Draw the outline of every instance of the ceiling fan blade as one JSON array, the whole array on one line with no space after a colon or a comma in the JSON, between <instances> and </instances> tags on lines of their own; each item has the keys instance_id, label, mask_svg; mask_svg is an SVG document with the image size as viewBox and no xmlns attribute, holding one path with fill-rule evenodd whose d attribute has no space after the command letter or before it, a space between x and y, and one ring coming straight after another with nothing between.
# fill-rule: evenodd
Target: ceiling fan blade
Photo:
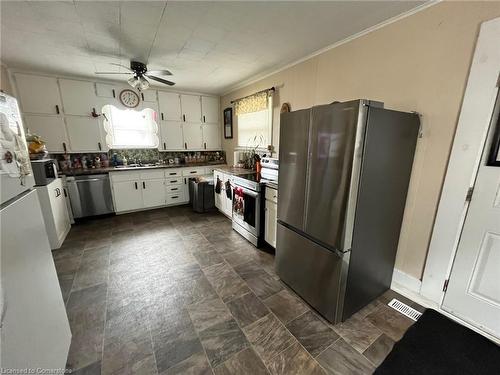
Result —
<instances>
[{"instance_id":1,"label":"ceiling fan blade","mask_svg":"<svg viewBox=\"0 0 500 375\"><path fill-rule=\"evenodd\" d=\"M149 71L148 69L147 73L149 74L162 75L172 75L172 73L168 70L153 70Z\"/></svg>"},{"instance_id":2,"label":"ceiling fan blade","mask_svg":"<svg viewBox=\"0 0 500 375\"><path fill-rule=\"evenodd\" d=\"M128 67L121 64L115 63L110 63L110 65L112 65L120 67L125 69L129 71L129 72L133 72L133 70Z\"/></svg>"},{"instance_id":3,"label":"ceiling fan blade","mask_svg":"<svg viewBox=\"0 0 500 375\"><path fill-rule=\"evenodd\" d=\"M145 76L151 79L165 84L171 86L175 85L175 83L158 77L152 76L148 74L145 75Z\"/></svg>"},{"instance_id":4,"label":"ceiling fan blade","mask_svg":"<svg viewBox=\"0 0 500 375\"><path fill-rule=\"evenodd\" d=\"M95 72L95 74L122 74L129 75L133 73L129 72Z\"/></svg>"}]
</instances>

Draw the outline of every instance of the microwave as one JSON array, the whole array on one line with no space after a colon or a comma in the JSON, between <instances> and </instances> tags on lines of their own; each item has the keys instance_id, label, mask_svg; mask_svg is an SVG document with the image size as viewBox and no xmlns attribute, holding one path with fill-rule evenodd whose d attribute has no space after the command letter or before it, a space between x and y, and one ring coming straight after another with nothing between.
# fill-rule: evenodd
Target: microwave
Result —
<instances>
[{"instance_id":1,"label":"microwave","mask_svg":"<svg viewBox=\"0 0 500 375\"><path fill-rule=\"evenodd\" d=\"M44 159L42 160L32 160L31 163L32 168L35 181L35 185L40 186L48 185L50 183L55 180L58 176L56 162L54 159Z\"/></svg>"}]
</instances>

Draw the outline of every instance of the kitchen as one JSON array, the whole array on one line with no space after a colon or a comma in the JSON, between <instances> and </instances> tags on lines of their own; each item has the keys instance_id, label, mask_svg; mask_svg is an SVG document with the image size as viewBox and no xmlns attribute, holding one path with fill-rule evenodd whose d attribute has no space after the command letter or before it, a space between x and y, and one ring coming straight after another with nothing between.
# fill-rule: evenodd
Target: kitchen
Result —
<instances>
[{"instance_id":1,"label":"kitchen","mask_svg":"<svg viewBox=\"0 0 500 375\"><path fill-rule=\"evenodd\" d=\"M2 2L2 309L2 369L36 368L65 369L77 373L226 373L244 374L389 373L414 355L416 373L434 365L453 370L448 360L464 350L459 341L433 363L426 353L410 353L404 345L421 334L431 318L448 332L475 332L466 344L479 346L491 359L498 355L496 315L481 316L457 311L465 297L453 300L462 274L442 264L438 268L450 282L450 292L429 274L438 253L433 244L443 232L432 227L446 209L439 194L451 173L455 133L466 82L472 83L475 61L474 44L496 33L494 17L500 15L498 4L398 2L347 3L107 2L36 3ZM499 109L492 95L483 116L494 124ZM476 144L496 143L492 124ZM459 34L463 45L451 54L449 50ZM259 26L272 19L274 27L264 34ZM490 283L489 268L478 267ZM343 21L360 17L357 26ZM27 48L45 58L33 59ZM495 300L494 288L484 292ZM462 26L449 21L452 13Z\"/></svg>"}]
</instances>

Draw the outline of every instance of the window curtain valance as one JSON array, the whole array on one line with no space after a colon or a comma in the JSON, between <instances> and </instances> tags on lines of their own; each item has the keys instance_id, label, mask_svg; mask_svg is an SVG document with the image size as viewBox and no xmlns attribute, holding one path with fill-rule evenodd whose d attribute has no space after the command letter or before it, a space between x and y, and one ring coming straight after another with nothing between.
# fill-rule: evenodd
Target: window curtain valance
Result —
<instances>
[{"instance_id":1,"label":"window curtain valance","mask_svg":"<svg viewBox=\"0 0 500 375\"><path fill-rule=\"evenodd\" d=\"M274 92L274 88L272 89L264 90L256 93L252 95L234 101L235 112L236 116L249 113L258 112L268 109L268 97Z\"/></svg>"}]
</instances>

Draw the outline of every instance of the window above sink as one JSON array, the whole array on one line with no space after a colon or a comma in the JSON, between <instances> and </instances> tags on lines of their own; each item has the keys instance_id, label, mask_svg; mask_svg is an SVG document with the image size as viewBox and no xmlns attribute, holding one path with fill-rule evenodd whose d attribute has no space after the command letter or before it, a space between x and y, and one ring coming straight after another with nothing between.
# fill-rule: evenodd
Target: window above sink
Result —
<instances>
[{"instance_id":1,"label":"window above sink","mask_svg":"<svg viewBox=\"0 0 500 375\"><path fill-rule=\"evenodd\" d=\"M157 112L150 108L146 108L140 111L129 109L121 109L111 105L105 105L102 109L104 128L106 132L106 139L107 145L111 149L151 148L157 148L159 143L157 119Z\"/></svg>"}]
</instances>

